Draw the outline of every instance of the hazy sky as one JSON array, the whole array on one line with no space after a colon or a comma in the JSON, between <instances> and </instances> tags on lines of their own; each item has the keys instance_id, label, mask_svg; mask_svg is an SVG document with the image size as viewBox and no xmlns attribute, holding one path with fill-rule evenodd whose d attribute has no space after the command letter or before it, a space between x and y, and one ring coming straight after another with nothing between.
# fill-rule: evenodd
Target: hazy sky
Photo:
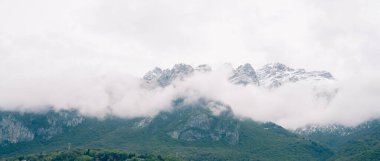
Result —
<instances>
[{"instance_id":1,"label":"hazy sky","mask_svg":"<svg viewBox=\"0 0 380 161\"><path fill-rule=\"evenodd\" d=\"M36 1L2 0L0 4L0 37L1 67L10 70L44 70L47 65L50 70L62 70L76 66L83 68L99 68L105 70L117 70L122 69L136 75L141 75L146 71L156 66L168 67L179 62L194 64L206 63L211 64L218 64L227 62L235 64L250 62L256 66L260 66L266 63L277 61L297 67L328 70L334 73L345 73L357 67L374 70L380 57L379 50L380 2L376 0L334 0L328 1L268 0L258 1L244 0L240 1L224 0L159 1L155 0L113 0L109 1L83 0L62 1L40 0Z\"/></svg>"},{"instance_id":2,"label":"hazy sky","mask_svg":"<svg viewBox=\"0 0 380 161\"><path fill-rule=\"evenodd\" d=\"M195 65L207 63L215 66L224 63L240 64L249 62L256 68L270 62L281 62L295 68L305 68L311 70L328 70L344 85L343 90L352 87L364 96L369 96L371 101L361 101L376 109L376 98L380 97L379 83L380 57L380 1L376 0L260 0L187 0L106 0L68 0L64 1L42 0L33 1L23 0L0 0L0 106L15 105L18 101L23 106L43 104L44 100L49 99L57 101L59 105L78 105L77 100L98 105L93 99L107 96L103 90L105 84L115 86L123 84L123 80L133 80L131 84L136 84L134 77L139 76L156 66L170 67L179 62ZM128 84L128 91L138 90ZM348 101L356 95L341 99ZM96 93L96 97L85 97ZM53 99L55 94L62 95Z\"/></svg>"}]
</instances>

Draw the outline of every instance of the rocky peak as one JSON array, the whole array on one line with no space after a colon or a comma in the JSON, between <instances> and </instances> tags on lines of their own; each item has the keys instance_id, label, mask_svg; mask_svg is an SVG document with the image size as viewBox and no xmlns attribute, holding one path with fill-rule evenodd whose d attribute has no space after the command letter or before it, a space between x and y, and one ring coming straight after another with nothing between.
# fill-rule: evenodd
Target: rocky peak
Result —
<instances>
[{"instance_id":1,"label":"rocky peak","mask_svg":"<svg viewBox=\"0 0 380 161\"><path fill-rule=\"evenodd\" d=\"M194 70L192 66L185 64L177 64L171 69L170 73L171 72L173 79L173 80L177 78L183 79L185 77L193 73Z\"/></svg>"},{"instance_id":2,"label":"rocky peak","mask_svg":"<svg viewBox=\"0 0 380 161\"><path fill-rule=\"evenodd\" d=\"M156 83L158 79L162 74L163 72L161 68L156 67L156 68L151 71L147 72L143 77L143 79L147 84L151 84Z\"/></svg>"},{"instance_id":3,"label":"rocky peak","mask_svg":"<svg viewBox=\"0 0 380 161\"><path fill-rule=\"evenodd\" d=\"M144 79L149 80L151 80L160 76L162 73L163 72L161 68L155 67L157 68L155 68L151 71L148 72L144 77Z\"/></svg>"},{"instance_id":4,"label":"rocky peak","mask_svg":"<svg viewBox=\"0 0 380 161\"><path fill-rule=\"evenodd\" d=\"M259 81L255 71L252 66L248 63L247 63L243 65L240 65L237 69L233 71L233 75L229 78L231 82L235 83L236 84L248 85L249 84L259 85Z\"/></svg>"},{"instance_id":5,"label":"rocky peak","mask_svg":"<svg viewBox=\"0 0 380 161\"><path fill-rule=\"evenodd\" d=\"M239 66L235 69L232 68L233 72L232 76L228 78L233 84L247 85L251 84L268 88L274 88L290 82L297 82L303 80L310 80L314 81L327 80L334 80L333 76L328 72L324 71L307 71L303 69L294 69L280 63L272 63L268 64L256 71L249 63ZM157 67L151 71L146 73L143 78L144 86L151 88L160 87L165 87L170 85L173 81L178 80L183 80L195 72L208 72L212 70L210 66L204 64L198 66L194 68L192 66L185 64L176 64L170 69L162 69Z\"/></svg>"},{"instance_id":6,"label":"rocky peak","mask_svg":"<svg viewBox=\"0 0 380 161\"><path fill-rule=\"evenodd\" d=\"M279 63L272 63L268 64L258 70L258 75L260 78L272 76L272 75L276 75L278 73L282 73L290 71L294 71L294 69L290 68L283 64Z\"/></svg>"},{"instance_id":7,"label":"rocky peak","mask_svg":"<svg viewBox=\"0 0 380 161\"><path fill-rule=\"evenodd\" d=\"M292 82L297 82L301 80L314 80L312 81L326 80L333 79L332 75L330 73L323 71L313 71L309 72L303 69L294 69L286 66L286 65L279 63L270 63L259 69L257 73L258 73L258 78L262 86L269 88L279 87L285 83Z\"/></svg>"},{"instance_id":8,"label":"rocky peak","mask_svg":"<svg viewBox=\"0 0 380 161\"><path fill-rule=\"evenodd\" d=\"M237 69L237 71L242 72L246 72L250 73L255 72L252 66L250 65L252 64L247 63L243 65L240 65Z\"/></svg>"},{"instance_id":9,"label":"rocky peak","mask_svg":"<svg viewBox=\"0 0 380 161\"><path fill-rule=\"evenodd\" d=\"M267 67L278 70L279 71L286 71L290 70L291 71L295 69L290 68L287 66L281 63L275 62L277 63L273 63L267 64L266 68Z\"/></svg>"},{"instance_id":10,"label":"rocky peak","mask_svg":"<svg viewBox=\"0 0 380 161\"><path fill-rule=\"evenodd\" d=\"M186 73L191 72L193 71L193 67L190 65L185 64L181 63L179 64L175 64L172 69L172 70L177 72L180 73Z\"/></svg>"},{"instance_id":11,"label":"rocky peak","mask_svg":"<svg viewBox=\"0 0 380 161\"><path fill-rule=\"evenodd\" d=\"M163 70L157 67L153 70L146 73L143 78L144 81L146 86L153 88L157 86L164 87L170 85L173 81L177 79L182 80L186 77L190 75L194 72L194 68L192 66L185 64L176 64L170 69L165 69Z\"/></svg>"}]
</instances>

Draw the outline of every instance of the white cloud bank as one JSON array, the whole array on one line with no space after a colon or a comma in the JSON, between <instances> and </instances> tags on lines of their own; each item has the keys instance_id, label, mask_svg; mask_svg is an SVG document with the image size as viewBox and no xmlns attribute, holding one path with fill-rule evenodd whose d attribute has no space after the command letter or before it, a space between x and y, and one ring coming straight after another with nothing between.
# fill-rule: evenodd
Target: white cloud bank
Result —
<instances>
[{"instance_id":1,"label":"white cloud bank","mask_svg":"<svg viewBox=\"0 0 380 161\"><path fill-rule=\"evenodd\" d=\"M380 86L374 82L380 81L380 77L374 76L368 80L359 78L352 80L347 80L316 82L301 81L296 83L288 83L276 89L269 90L265 88L254 86L240 86L232 84L227 80L228 72L221 72L215 71L210 74L200 74L193 77L188 80L177 85L178 90L194 99L200 97L204 97L221 101L229 105L237 115L260 121L271 121L279 124L287 128L296 128L311 124L318 124L322 125L331 124L342 124L348 126L354 126L371 119L380 118L379 98ZM322 92L335 93L336 89L338 92L330 101L323 97L317 97L317 94Z\"/></svg>"},{"instance_id":2,"label":"white cloud bank","mask_svg":"<svg viewBox=\"0 0 380 161\"><path fill-rule=\"evenodd\" d=\"M318 82L301 81L296 83L288 83L276 89L269 89L252 85L244 86L233 84L227 80L232 71L228 68L223 67L207 73L196 73L183 81L176 81L171 85L165 88L147 89L141 86L141 78L120 74L87 75L78 71L69 73L70 77L62 73L50 74L48 78L43 75L27 75L23 74L18 77L7 76L0 85L0 91L8 91L0 93L0 109L5 110L38 111L47 106L52 106L56 109L77 109L82 113L86 115L102 117L108 114L125 117L152 116L163 110L170 110L172 101L180 97L186 97L188 102L195 101L200 98L205 98L222 102L230 106L236 115L253 119L259 121L271 121L279 124L287 128L295 128L310 124L329 124L336 123L349 126L353 126L367 120L380 117L379 98L380 86L374 83L380 78L376 77L369 80L332 81ZM317 93L322 92L333 93L338 87L339 91L331 101L317 97Z\"/></svg>"}]
</instances>

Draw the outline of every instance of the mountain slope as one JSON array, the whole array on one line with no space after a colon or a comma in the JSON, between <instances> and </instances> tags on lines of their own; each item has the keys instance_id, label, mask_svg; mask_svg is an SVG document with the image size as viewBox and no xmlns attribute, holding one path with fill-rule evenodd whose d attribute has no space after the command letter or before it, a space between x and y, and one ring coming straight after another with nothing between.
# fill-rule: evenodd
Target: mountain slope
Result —
<instances>
[{"instance_id":1,"label":"mountain slope","mask_svg":"<svg viewBox=\"0 0 380 161\"><path fill-rule=\"evenodd\" d=\"M132 160L141 161L139 160L148 161L178 161L182 160L171 156L166 156L146 154L142 154L130 153L126 151L122 150L114 149L76 149L72 150L70 149L66 150L56 151L45 154L46 153L40 154L36 154L24 156L19 156L7 158L1 158L0 161L21 161L25 160L30 161L37 161L41 160L46 161L92 161L96 160L105 161L121 161Z\"/></svg>"},{"instance_id":2,"label":"mountain slope","mask_svg":"<svg viewBox=\"0 0 380 161\"><path fill-rule=\"evenodd\" d=\"M50 110L40 113L34 113L0 112L0 157L64 149L70 146L77 148L116 148L143 153L170 155L192 160L327 160L335 154L328 146L334 149L336 153L341 153L335 149L340 144L332 142L330 143L305 135L301 137L273 123L262 123L236 117L230 107L214 100L199 99L190 103L181 99L175 99L168 111L162 111L156 116L140 118L120 118L113 116L108 116L102 119L83 116L76 111L56 111ZM267 89L279 87L287 83L294 83L300 81L311 81L330 80L334 79L330 73L321 71L308 72L302 69L293 69L279 63L269 64L256 71L248 62L231 71L231 75L225 78L234 84L245 86L252 85L262 87ZM166 69L156 68L143 76L141 85L148 90L156 88L164 88L171 85L175 82L183 81L198 71L206 74L213 70L207 64L194 67L184 64L176 64L172 69ZM327 92L320 96L333 97L337 91ZM319 143L312 141L317 139Z\"/></svg>"},{"instance_id":3,"label":"mountain slope","mask_svg":"<svg viewBox=\"0 0 380 161\"><path fill-rule=\"evenodd\" d=\"M56 150L65 148L70 144L72 148L119 148L139 152L146 152L154 154L175 155L184 158L202 160L206 159L211 160L281 160L325 160L334 154L328 149L312 141L303 139L279 126L272 123L260 123L249 120L236 119L229 107L216 102L201 100L195 103L187 104L180 100L173 102L173 110L161 113L153 118L124 119L112 117L101 120L94 118L83 117L82 122L77 125L63 128L62 132L48 138L40 137L36 137L32 140L22 140L16 143L1 144L0 149L0 156L8 156L46 151ZM35 118L43 123L45 114L35 114L25 113L21 116L16 113L8 113L8 115L13 115L17 116L16 122L18 122L31 132L36 134L35 128L25 122L29 118ZM210 104L218 104L219 111L211 108ZM54 112L46 114L58 116Z\"/></svg>"},{"instance_id":4,"label":"mountain slope","mask_svg":"<svg viewBox=\"0 0 380 161\"><path fill-rule=\"evenodd\" d=\"M355 127L346 127L339 125L315 126L311 126L301 129L299 129L295 132L305 137L313 140L329 147L337 154L330 160L342 160L346 161L353 160L378 160L380 157L380 120L372 120L361 124Z\"/></svg>"}]
</instances>

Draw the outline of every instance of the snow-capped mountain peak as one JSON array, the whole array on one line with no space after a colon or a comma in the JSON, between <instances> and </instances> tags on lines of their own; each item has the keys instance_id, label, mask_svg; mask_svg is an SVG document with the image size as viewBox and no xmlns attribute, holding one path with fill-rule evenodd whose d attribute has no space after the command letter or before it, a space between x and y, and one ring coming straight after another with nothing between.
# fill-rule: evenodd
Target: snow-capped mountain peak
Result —
<instances>
[{"instance_id":1,"label":"snow-capped mountain peak","mask_svg":"<svg viewBox=\"0 0 380 161\"><path fill-rule=\"evenodd\" d=\"M262 86L269 88L279 87L280 86L286 83L293 82L297 82L301 80L309 80L313 81L326 80L330 80L334 79L332 75L328 72L322 71L313 71L309 72L303 69L294 69L286 66L286 65L279 63L271 63L266 65L262 68L258 70L257 74L260 82Z\"/></svg>"},{"instance_id":2,"label":"snow-capped mountain peak","mask_svg":"<svg viewBox=\"0 0 380 161\"><path fill-rule=\"evenodd\" d=\"M231 82L235 83L236 84L248 85L249 84L259 85L260 84L257 76L255 71L252 66L248 63L247 63L243 65L240 65L237 69L233 71L233 75L229 78Z\"/></svg>"},{"instance_id":3,"label":"snow-capped mountain peak","mask_svg":"<svg viewBox=\"0 0 380 161\"><path fill-rule=\"evenodd\" d=\"M190 75L194 72L194 68L192 66L185 64L175 64L172 69L165 69L163 70L157 67L151 71L147 72L143 77L144 83L145 81L145 86L152 88L157 87L155 86L165 87L171 84L174 80L178 79L182 80L186 77Z\"/></svg>"},{"instance_id":4,"label":"snow-capped mountain peak","mask_svg":"<svg viewBox=\"0 0 380 161\"><path fill-rule=\"evenodd\" d=\"M147 72L143 77L143 79L149 82L152 82L157 80L157 78L158 78L162 75L162 71L163 72L161 68L156 67L156 68L151 71Z\"/></svg>"},{"instance_id":5,"label":"snow-capped mountain peak","mask_svg":"<svg viewBox=\"0 0 380 161\"><path fill-rule=\"evenodd\" d=\"M251 64L247 63L239 66L235 69L232 68L233 71L231 76L227 78L232 83L240 85L253 85L260 86L266 88L275 88L287 83L292 83L305 80L310 81L333 80L333 76L328 72L324 71L307 71L303 69L294 69L280 63L271 63L264 66L257 71L253 68ZM143 79L145 86L150 88L161 87L165 87L171 84L175 80L183 80L190 76L195 72L209 72L212 70L210 66L204 64L193 68L191 65L183 64L176 64L170 69L162 69L157 67L151 71L147 72L144 76Z\"/></svg>"},{"instance_id":6,"label":"snow-capped mountain peak","mask_svg":"<svg viewBox=\"0 0 380 161\"><path fill-rule=\"evenodd\" d=\"M180 63L182 64L175 64L171 70L173 72L177 74L182 74L184 75L192 73L194 69L193 68L191 65L184 64Z\"/></svg>"}]
</instances>

